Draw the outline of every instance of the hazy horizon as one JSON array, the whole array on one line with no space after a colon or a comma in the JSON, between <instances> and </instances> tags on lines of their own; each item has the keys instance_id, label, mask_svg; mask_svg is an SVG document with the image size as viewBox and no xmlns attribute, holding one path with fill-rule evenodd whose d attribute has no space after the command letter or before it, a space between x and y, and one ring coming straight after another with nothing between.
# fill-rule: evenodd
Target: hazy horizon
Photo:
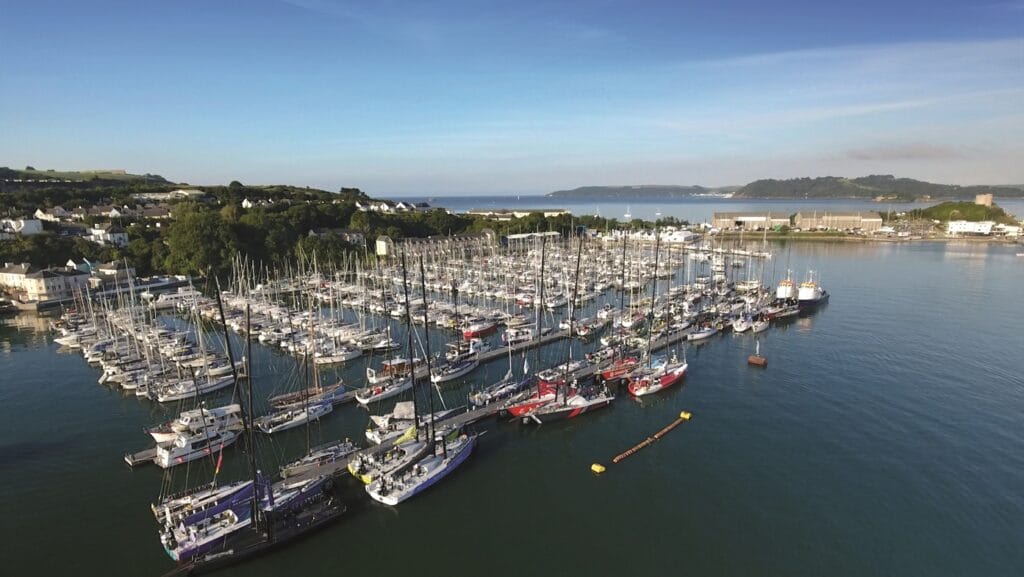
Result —
<instances>
[{"instance_id":1,"label":"hazy horizon","mask_svg":"<svg viewBox=\"0 0 1024 577\"><path fill-rule=\"evenodd\" d=\"M379 196L538 194L590 185L654 183L738 186L758 179L885 174L947 184L1012 184L1024 181L1024 0L926 2L762 3L740 0L685 5L674 2L547 2L483 3L455 0L428 3L273 0L128 4L107 0L84 4L46 0L5 3L6 32L0 39L6 65L0 69L0 165L62 169L115 167L194 184L277 183L336 190L349 185Z\"/></svg>"}]
</instances>

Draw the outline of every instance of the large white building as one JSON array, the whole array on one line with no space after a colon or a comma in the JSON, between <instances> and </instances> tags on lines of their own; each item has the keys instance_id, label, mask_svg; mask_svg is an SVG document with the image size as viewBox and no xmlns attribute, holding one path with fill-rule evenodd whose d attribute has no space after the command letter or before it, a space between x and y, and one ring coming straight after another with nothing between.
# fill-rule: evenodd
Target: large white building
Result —
<instances>
[{"instance_id":1,"label":"large white building","mask_svg":"<svg viewBox=\"0 0 1024 577\"><path fill-rule=\"evenodd\" d=\"M766 213L736 212L717 212L713 214L712 223L713 227L723 231L730 230L761 230L790 225L790 218L786 215Z\"/></svg>"},{"instance_id":2,"label":"large white building","mask_svg":"<svg viewBox=\"0 0 1024 577\"><path fill-rule=\"evenodd\" d=\"M45 301L71 299L77 291L85 289L89 285L90 275L77 270L59 269L47 269L27 274L23 282L23 290L26 301Z\"/></svg>"},{"instance_id":3,"label":"large white building","mask_svg":"<svg viewBox=\"0 0 1024 577\"><path fill-rule=\"evenodd\" d=\"M950 220L947 225L947 234L952 235L991 235L995 224L993 221L980 221Z\"/></svg>"}]
</instances>

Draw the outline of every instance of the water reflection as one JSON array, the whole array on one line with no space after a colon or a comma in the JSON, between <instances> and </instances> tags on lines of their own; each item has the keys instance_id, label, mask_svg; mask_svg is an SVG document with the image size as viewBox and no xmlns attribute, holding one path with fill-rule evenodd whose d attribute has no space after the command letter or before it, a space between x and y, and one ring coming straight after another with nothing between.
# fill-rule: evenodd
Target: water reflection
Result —
<instances>
[{"instance_id":1,"label":"water reflection","mask_svg":"<svg viewBox=\"0 0 1024 577\"><path fill-rule=\"evenodd\" d=\"M22 347L37 347L46 346L50 317L46 315L40 315L33 313L21 313L11 316L0 318L0 350L5 355L9 354L15 346Z\"/></svg>"}]
</instances>

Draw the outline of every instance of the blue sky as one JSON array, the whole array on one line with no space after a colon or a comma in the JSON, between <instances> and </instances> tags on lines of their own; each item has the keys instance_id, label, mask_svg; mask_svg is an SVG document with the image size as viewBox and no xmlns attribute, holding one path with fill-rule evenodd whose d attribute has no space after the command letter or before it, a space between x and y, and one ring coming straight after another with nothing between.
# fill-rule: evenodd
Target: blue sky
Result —
<instances>
[{"instance_id":1,"label":"blue sky","mask_svg":"<svg viewBox=\"0 0 1024 577\"><path fill-rule=\"evenodd\" d=\"M125 168L191 183L285 183L323 187L358 186L373 194L536 193L590 184L741 184L757 178L885 173L951 183L1024 183L1024 0L857 2L789 1L495 1L176 0L172 2L0 0L4 23L0 43L0 165L45 168Z\"/></svg>"}]
</instances>

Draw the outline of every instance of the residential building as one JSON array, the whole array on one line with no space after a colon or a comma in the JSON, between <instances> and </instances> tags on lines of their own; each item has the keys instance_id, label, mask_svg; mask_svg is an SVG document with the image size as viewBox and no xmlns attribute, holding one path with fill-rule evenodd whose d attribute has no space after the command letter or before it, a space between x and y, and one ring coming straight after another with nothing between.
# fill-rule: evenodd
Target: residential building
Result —
<instances>
[{"instance_id":1,"label":"residential building","mask_svg":"<svg viewBox=\"0 0 1024 577\"><path fill-rule=\"evenodd\" d=\"M94 265L91 270L92 275L94 280L93 285L98 286L106 284L122 284L135 277L136 270L122 260L113 262Z\"/></svg>"},{"instance_id":2,"label":"residential building","mask_svg":"<svg viewBox=\"0 0 1024 577\"><path fill-rule=\"evenodd\" d=\"M43 301L71 299L77 291L85 289L89 285L90 275L74 269L46 269L25 275L22 290L25 301Z\"/></svg>"},{"instance_id":3,"label":"residential building","mask_svg":"<svg viewBox=\"0 0 1024 577\"><path fill-rule=\"evenodd\" d=\"M432 210L432 207L427 202L414 202L400 201L394 204L394 210L401 212L426 212Z\"/></svg>"},{"instance_id":4,"label":"residential building","mask_svg":"<svg viewBox=\"0 0 1024 577\"><path fill-rule=\"evenodd\" d=\"M45 209L40 208L35 211L33 216L37 219L44 221L55 222L69 221L72 217L72 213L59 206L54 206L56 207Z\"/></svg>"},{"instance_id":5,"label":"residential building","mask_svg":"<svg viewBox=\"0 0 1024 577\"><path fill-rule=\"evenodd\" d=\"M355 205L357 209L363 212L381 212L385 213L396 212L395 203L385 200L378 201L356 201Z\"/></svg>"},{"instance_id":6,"label":"residential building","mask_svg":"<svg viewBox=\"0 0 1024 577\"><path fill-rule=\"evenodd\" d=\"M95 225L89 229L88 239L93 242L103 245L111 245L119 247L123 247L127 245L129 241L126 231L118 225L108 222Z\"/></svg>"},{"instance_id":7,"label":"residential building","mask_svg":"<svg viewBox=\"0 0 1024 577\"><path fill-rule=\"evenodd\" d=\"M975 198L975 204L984 206L991 207L994 199L993 194L990 193L986 194L977 194Z\"/></svg>"},{"instance_id":8,"label":"residential building","mask_svg":"<svg viewBox=\"0 0 1024 577\"><path fill-rule=\"evenodd\" d=\"M169 206L160 204L161 205L155 205L143 207L139 213L139 216L148 219L159 220L163 220L172 218L172 213Z\"/></svg>"},{"instance_id":9,"label":"residential building","mask_svg":"<svg viewBox=\"0 0 1024 577\"><path fill-rule=\"evenodd\" d=\"M15 292L23 289L25 276L33 270L31 265L27 263L11 263L9 262L4 264L4 268L0 268L0 288L7 290L9 292Z\"/></svg>"},{"instance_id":10,"label":"residential building","mask_svg":"<svg viewBox=\"0 0 1024 577\"><path fill-rule=\"evenodd\" d=\"M720 230L748 230L748 231L769 229L790 225L790 220L788 216L769 213L749 212L717 212L713 214L712 226Z\"/></svg>"},{"instance_id":11,"label":"residential building","mask_svg":"<svg viewBox=\"0 0 1024 577\"><path fill-rule=\"evenodd\" d=\"M857 230L865 232L875 232L882 228L883 219L878 212L821 212L815 211L810 213L804 212L799 212L795 215L793 223L795 227L804 230Z\"/></svg>"}]
</instances>

